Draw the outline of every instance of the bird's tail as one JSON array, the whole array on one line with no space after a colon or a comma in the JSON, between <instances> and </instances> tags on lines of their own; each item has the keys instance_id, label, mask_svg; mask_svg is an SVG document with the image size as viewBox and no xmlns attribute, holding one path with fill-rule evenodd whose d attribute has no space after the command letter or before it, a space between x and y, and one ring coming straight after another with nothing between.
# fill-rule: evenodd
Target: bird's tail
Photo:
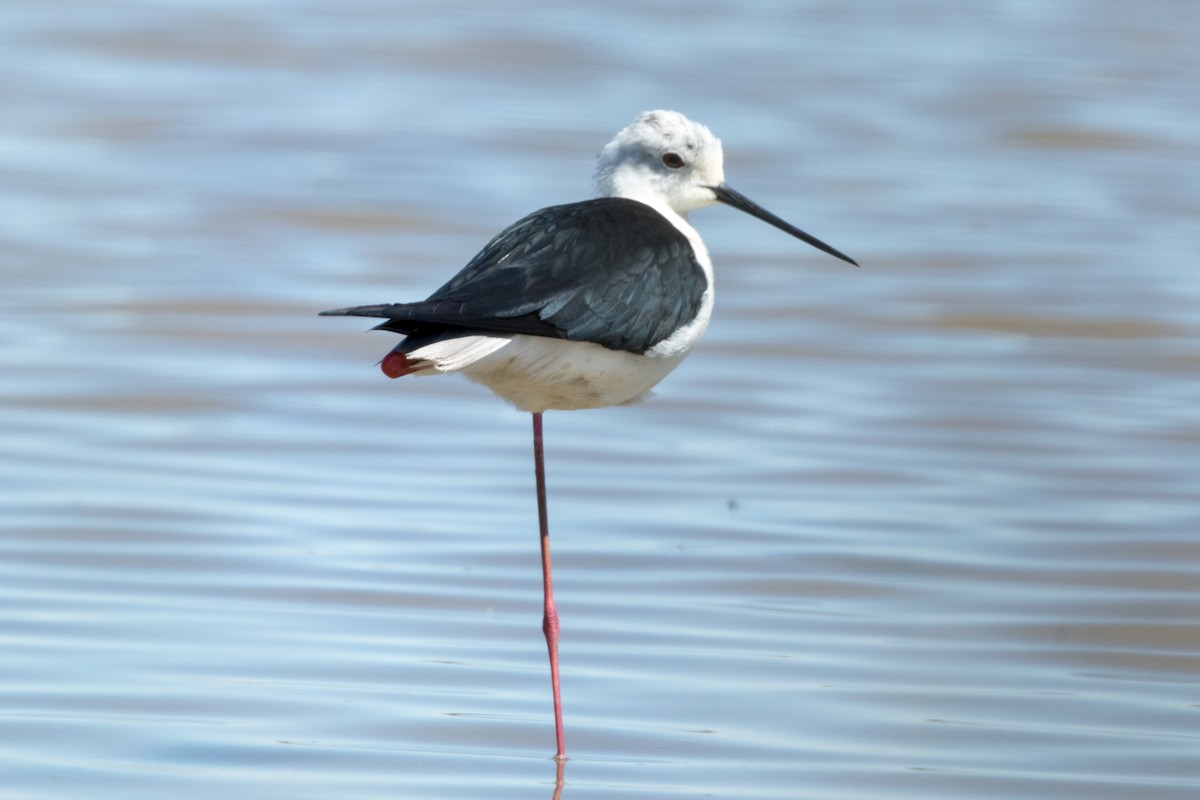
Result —
<instances>
[{"instance_id":1,"label":"bird's tail","mask_svg":"<svg viewBox=\"0 0 1200 800\"><path fill-rule=\"evenodd\" d=\"M394 323L400 322L395 318L404 316L406 309L405 304L378 304L362 306L349 307L319 312L321 316L348 316L382 318L388 320L375 328L394 330L401 333L410 333L411 331L407 325L400 327L393 327ZM428 368L428 362L417 359L409 359L402 344L392 351L381 361L379 365L384 374L391 378L397 378Z\"/></svg>"},{"instance_id":2,"label":"bird's tail","mask_svg":"<svg viewBox=\"0 0 1200 800\"><path fill-rule=\"evenodd\" d=\"M512 337L505 329L511 326L514 334L529 324L525 317L493 320L492 325L496 330L490 333L478 332L470 319L455 313L462 305L444 301L425 301L420 303L386 304L351 307L320 312L321 316L349 316L383 318L384 322L374 328L402 334L406 337L379 363L380 368L390 379L418 373L428 374L458 371L486 357L508 343Z\"/></svg>"}]
</instances>

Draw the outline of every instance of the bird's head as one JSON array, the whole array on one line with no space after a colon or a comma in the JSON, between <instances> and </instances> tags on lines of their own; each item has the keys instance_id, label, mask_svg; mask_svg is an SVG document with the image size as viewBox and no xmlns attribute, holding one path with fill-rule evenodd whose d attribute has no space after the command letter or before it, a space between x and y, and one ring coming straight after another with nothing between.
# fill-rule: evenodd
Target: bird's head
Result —
<instances>
[{"instance_id":1,"label":"bird's head","mask_svg":"<svg viewBox=\"0 0 1200 800\"><path fill-rule=\"evenodd\" d=\"M643 113L611 140L599 154L594 181L596 195L628 197L655 205L665 204L680 215L716 202L718 198L712 188L724 183L722 147L720 141L707 128L674 111L657 110Z\"/></svg>"},{"instance_id":2,"label":"bird's head","mask_svg":"<svg viewBox=\"0 0 1200 800\"><path fill-rule=\"evenodd\" d=\"M693 122L678 112L658 110L642 113L606 145L599 155L594 181L596 195L631 198L660 209L665 207L682 216L693 210L719 202L747 213L827 253L857 266L853 259L771 213L725 184L721 142L703 125Z\"/></svg>"}]
</instances>

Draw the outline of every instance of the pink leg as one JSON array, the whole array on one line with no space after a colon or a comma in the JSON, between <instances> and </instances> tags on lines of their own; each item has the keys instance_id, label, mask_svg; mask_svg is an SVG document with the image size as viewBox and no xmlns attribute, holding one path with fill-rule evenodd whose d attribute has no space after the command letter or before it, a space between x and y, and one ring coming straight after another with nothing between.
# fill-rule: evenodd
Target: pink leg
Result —
<instances>
[{"instance_id":1,"label":"pink leg","mask_svg":"<svg viewBox=\"0 0 1200 800\"><path fill-rule=\"evenodd\" d=\"M533 430L536 488L538 507L544 591L544 609L543 628L549 653L555 721L557 748L556 758L560 763L566 759L564 743L558 660L558 645L559 623L553 597L545 477L542 425L542 412L534 412L533 417Z\"/></svg>"}]
</instances>

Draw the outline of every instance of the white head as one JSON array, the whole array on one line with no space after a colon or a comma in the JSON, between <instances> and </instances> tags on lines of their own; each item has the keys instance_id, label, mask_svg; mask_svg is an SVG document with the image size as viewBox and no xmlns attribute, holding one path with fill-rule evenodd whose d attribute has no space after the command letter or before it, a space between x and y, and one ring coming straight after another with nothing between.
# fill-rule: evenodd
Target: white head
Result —
<instances>
[{"instance_id":1,"label":"white head","mask_svg":"<svg viewBox=\"0 0 1200 800\"><path fill-rule=\"evenodd\" d=\"M599 154L594 179L595 194L600 197L613 196L632 198L654 205L664 204L681 215L718 201L713 189L724 184L722 144L705 126L691 121L678 112L663 110L643 112L627 127L618 133Z\"/></svg>"},{"instance_id":2,"label":"white head","mask_svg":"<svg viewBox=\"0 0 1200 800\"><path fill-rule=\"evenodd\" d=\"M596 197L621 197L641 201L671 216L671 212L682 216L693 210L719 202L741 210L831 255L856 265L853 259L776 216L725 184L721 142L704 126L691 121L678 112L659 110L643 113L613 138L599 154L594 180Z\"/></svg>"}]
</instances>

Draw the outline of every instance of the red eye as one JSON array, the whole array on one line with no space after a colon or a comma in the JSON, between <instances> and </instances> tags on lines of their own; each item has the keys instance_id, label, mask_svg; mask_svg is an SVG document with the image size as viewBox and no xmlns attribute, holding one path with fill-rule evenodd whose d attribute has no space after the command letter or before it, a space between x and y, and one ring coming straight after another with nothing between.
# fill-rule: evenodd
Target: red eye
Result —
<instances>
[{"instance_id":1,"label":"red eye","mask_svg":"<svg viewBox=\"0 0 1200 800\"><path fill-rule=\"evenodd\" d=\"M662 157L662 162L669 168L674 169L678 169L684 166L685 163L683 158L678 153L672 152L667 152Z\"/></svg>"}]
</instances>

